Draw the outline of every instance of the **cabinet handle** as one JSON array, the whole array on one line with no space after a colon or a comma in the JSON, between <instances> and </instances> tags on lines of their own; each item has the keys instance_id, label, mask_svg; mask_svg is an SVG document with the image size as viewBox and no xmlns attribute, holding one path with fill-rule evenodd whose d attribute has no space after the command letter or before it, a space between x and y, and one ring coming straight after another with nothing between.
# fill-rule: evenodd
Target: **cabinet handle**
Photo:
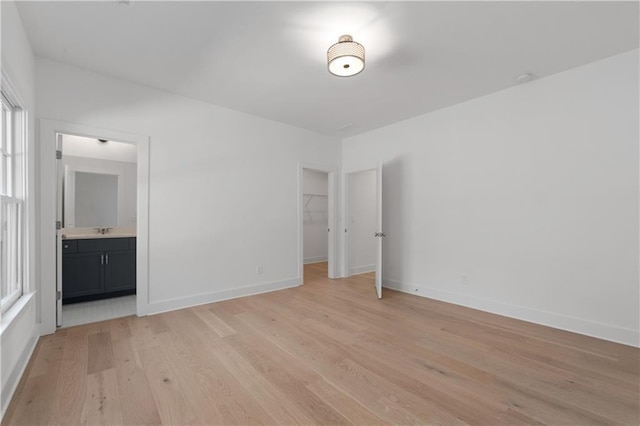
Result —
<instances>
[{"instance_id":1,"label":"cabinet handle","mask_svg":"<svg viewBox=\"0 0 640 426\"><path fill-rule=\"evenodd\" d=\"M110 255L106 254L106 263L108 266L109 262L109 256Z\"/></svg>"},{"instance_id":2,"label":"cabinet handle","mask_svg":"<svg viewBox=\"0 0 640 426\"><path fill-rule=\"evenodd\" d=\"M104 265L104 254L101 254L101 265Z\"/></svg>"}]
</instances>

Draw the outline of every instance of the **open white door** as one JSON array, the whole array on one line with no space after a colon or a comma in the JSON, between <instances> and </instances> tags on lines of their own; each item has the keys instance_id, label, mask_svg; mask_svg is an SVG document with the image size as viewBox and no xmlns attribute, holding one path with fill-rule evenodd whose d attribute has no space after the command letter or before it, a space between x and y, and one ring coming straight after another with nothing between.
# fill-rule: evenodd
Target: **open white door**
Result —
<instances>
[{"instance_id":1,"label":"open white door","mask_svg":"<svg viewBox=\"0 0 640 426\"><path fill-rule=\"evenodd\" d=\"M62 165L62 135L57 133L56 144L56 173L57 183L56 206L56 326L62 326L62 237L63 209L63 179L64 171Z\"/></svg>"},{"instance_id":2,"label":"open white door","mask_svg":"<svg viewBox=\"0 0 640 426\"><path fill-rule=\"evenodd\" d=\"M376 195L377 223L377 229L375 236L377 239L377 247L376 270L375 282L378 299L382 299L382 253L383 239L385 235L382 228L382 163L379 163L376 175L376 181L377 188Z\"/></svg>"},{"instance_id":3,"label":"open white door","mask_svg":"<svg viewBox=\"0 0 640 426\"><path fill-rule=\"evenodd\" d=\"M65 228L75 227L75 175L76 177L75 171L70 170L69 166L64 166L64 167L61 173L59 171L59 186L64 180L64 194L59 198L62 201L63 209L61 218Z\"/></svg>"}]
</instances>

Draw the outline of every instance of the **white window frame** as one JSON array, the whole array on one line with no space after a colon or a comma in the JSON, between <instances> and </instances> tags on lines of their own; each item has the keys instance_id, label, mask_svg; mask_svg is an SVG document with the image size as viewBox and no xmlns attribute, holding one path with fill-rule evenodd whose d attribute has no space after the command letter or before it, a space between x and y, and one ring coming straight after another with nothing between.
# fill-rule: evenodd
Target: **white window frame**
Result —
<instances>
[{"instance_id":1,"label":"white window frame","mask_svg":"<svg viewBox=\"0 0 640 426\"><path fill-rule=\"evenodd\" d=\"M7 134L7 138L0 149L0 171L3 175L1 179L6 180L0 187L0 281L1 290L0 299L0 314L4 314L26 291L27 264L26 259L27 236L26 221L27 216L25 207L27 180L26 110L21 107L21 102L3 74L0 94L3 110L10 111L10 120L2 127L3 139ZM14 224L5 230L3 226L5 219L4 215L11 210L12 205L14 210ZM9 166L7 171L5 165Z\"/></svg>"}]
</instances>

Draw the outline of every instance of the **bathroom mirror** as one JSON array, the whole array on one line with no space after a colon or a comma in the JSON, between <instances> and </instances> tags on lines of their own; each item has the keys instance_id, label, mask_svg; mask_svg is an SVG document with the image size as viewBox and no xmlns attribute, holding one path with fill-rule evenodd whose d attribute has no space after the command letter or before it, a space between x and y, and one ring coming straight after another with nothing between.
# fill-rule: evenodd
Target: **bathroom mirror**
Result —
<instances>
[{"instance_id":1,"label":"bathroom mirror","mask_svg":"<svg viewBox=\"0 0 640 426\"><path fill-rule=\"evenodd\" d=\"M75 170L66 166L64 184L64 227L92 227L111 228L119 226L119 176L115 174L99 173Z\"/></svg>"}]
</instances>

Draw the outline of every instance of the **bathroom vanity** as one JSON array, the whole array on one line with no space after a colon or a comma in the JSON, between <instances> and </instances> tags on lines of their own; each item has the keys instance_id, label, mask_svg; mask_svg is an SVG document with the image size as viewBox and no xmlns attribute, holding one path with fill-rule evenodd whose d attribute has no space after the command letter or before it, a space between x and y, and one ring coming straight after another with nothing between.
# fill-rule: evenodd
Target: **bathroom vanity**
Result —
<instances>
[{"instance_id":1,"label":"bathroom vanity","mask_svg":"<svg viewBox=\"0 0 640 426\"><path fill-rule=\"evenodd\" d=\"M136 241L135 234L122 233L118 234L97 234L78 234L64 235L62 241L62 300L64 304L135 294L136 290Z\"/></svg>"}]
</instances>

